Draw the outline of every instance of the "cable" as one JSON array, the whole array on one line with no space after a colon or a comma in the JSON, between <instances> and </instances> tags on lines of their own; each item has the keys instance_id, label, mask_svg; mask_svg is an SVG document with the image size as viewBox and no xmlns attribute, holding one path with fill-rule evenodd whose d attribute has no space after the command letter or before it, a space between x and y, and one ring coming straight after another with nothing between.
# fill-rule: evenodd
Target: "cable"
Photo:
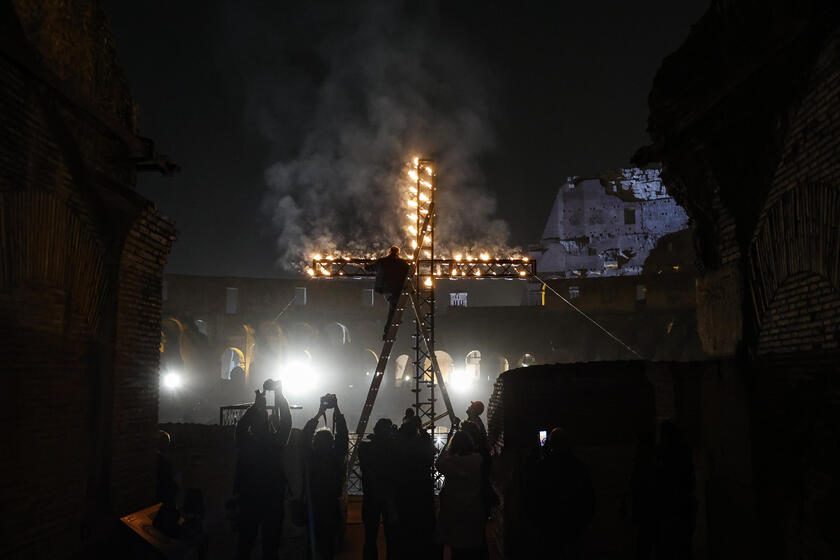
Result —
<instances>
[{"instance_id":1,"label":"cable","mask_svg":"<svg viewBox=\"0 0 840 560\"><path fill-rule=\"evenodd\" d=\"M543 280L535 274L530 275L540 282L549 290L557 296L574 310L600 329L602 331L627 350L640 359L644 359L639 353L588 315L555 290Z\"/></svg>"},{"instance_id":2,"label":"cable","mask_svg":"<svg viewBox=\"0 0 840 560\"><path fill-rule=\"evenodd\" d=\"M273 320L272 322L276 322L286 311L295 301L297 299L297 295L295 295L286 305L277 315ZM311 278L304 283L307 284Z\"/></svg>"}]
</instances>

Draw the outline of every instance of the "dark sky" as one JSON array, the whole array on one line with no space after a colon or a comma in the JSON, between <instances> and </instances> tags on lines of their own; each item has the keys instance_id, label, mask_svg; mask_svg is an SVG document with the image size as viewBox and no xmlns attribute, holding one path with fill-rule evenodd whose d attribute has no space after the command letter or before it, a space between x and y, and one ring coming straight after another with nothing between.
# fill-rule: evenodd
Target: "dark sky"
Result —
<instances>
[{"instance_id":1,"label":"dark sky","mask_svg":"<svg viewBox=\"0 0 840 560\"><path fill-rule=\"evenodd\" d=\"M482 1L400 2L158 1L106 1L118 52L140 111L141 132L184 168L176 178L142 174L138 189L177 223L179 236L168 265L168 272L277 277L300 250L331 239L338 245L390 243L388 191L402 161L419 152L433 154L439 163L439 182L441 222L458 225L447 232L460 243L487 243L525 246L538 241L559 184L569 175L591 175L626 165L634 151L646 142L647 95L662 58L679 46L707 6L709 0L519 3Z\"/></svg>"}]
</instances>

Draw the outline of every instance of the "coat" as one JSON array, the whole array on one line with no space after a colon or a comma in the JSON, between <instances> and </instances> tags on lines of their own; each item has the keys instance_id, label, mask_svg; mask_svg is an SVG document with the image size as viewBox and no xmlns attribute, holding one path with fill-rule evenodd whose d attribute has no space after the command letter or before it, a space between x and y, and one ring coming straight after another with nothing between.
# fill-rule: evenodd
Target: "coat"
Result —
<instances>
[{"instance_id":1,"label":"coat","mask_svg":"<svg viewBox=\"0 0 840 560\"><path fill-rule=\"evenodd\" d=\"M445 477L444 485L440 494L440 509L437 523L436 538L438 542L458 548L479 548L483 545L485 537L485 512L482 502L482 456L476 453L468 455L460 455L444 454L438 459L437 468Z\"/></svg>"},{"instance_id":2,"label":"coat","mask_svg":"<svg viewBox=\"0 0 840 560\"><path fill-rule=\"evenodd\" d=\"M374 265L376 269L375 290L378 293L383 293L400 294L407 275L409 271L409 263L395 255L389 255L375 261Z\"/></svg>"}]
</instances>

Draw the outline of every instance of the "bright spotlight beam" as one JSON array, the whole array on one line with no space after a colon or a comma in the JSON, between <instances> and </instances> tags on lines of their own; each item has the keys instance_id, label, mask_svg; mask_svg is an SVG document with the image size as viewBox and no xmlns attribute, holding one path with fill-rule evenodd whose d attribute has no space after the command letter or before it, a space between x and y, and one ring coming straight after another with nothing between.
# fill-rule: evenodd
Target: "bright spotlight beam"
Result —
<instances>
[{"instance_id":1,"label":"bright spotlight beam","mask_svg":"<svg viewBox=\"0 0 840 560\"><path fill-rule=\"evenodd\" d=\"M161 379L163 387L170 391L174 391L180 388L183 384L183 380L180 374L176 372L171 371L164 374Z\"/></svg>"},{"instance_id":2,"label":"bright spotlight beam","mask_svg":"<svg viewBox=\"0 0 840 560\"><path fill-rule=\"evenodd\" d=\"M472 385L472 379L470 375L469 376L465 370L455 369L452 372L449 384L452 389L456 392L461 393L468 391Z\"/></svg>"},{"instance_id":3,"label":"bright spotlight beam","mask_svg":"<svg viewBox=\"0 0 840 560\"><path fill-rule=\"evenodd\" d=\"M317 390L318 382L318 375L307 361L292 361L280 369L279 376L283 385L284 392L290 396L297 397L301 397L310 395Z\"/></svg>"}]
</instances>

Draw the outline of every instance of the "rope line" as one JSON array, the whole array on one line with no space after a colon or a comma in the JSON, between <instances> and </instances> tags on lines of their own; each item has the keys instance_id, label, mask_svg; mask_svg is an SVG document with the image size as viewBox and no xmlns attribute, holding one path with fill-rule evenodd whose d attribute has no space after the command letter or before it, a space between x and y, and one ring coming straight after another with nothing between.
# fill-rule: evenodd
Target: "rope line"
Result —
<instances>
[{"instance_id":1,"label":"rope line","mask_svg":"<svg viewBox=\"0 0 840 560\"><path fill-rule=\"evenodd\" d=\"M627 350L640 359L644 359L639 353L623 341L584 312L555 290L543 280L535 274L532 274L532 277L539 281L546 288L558 297L565 303L582 316Z\"/></svg>"}]
</instances>

